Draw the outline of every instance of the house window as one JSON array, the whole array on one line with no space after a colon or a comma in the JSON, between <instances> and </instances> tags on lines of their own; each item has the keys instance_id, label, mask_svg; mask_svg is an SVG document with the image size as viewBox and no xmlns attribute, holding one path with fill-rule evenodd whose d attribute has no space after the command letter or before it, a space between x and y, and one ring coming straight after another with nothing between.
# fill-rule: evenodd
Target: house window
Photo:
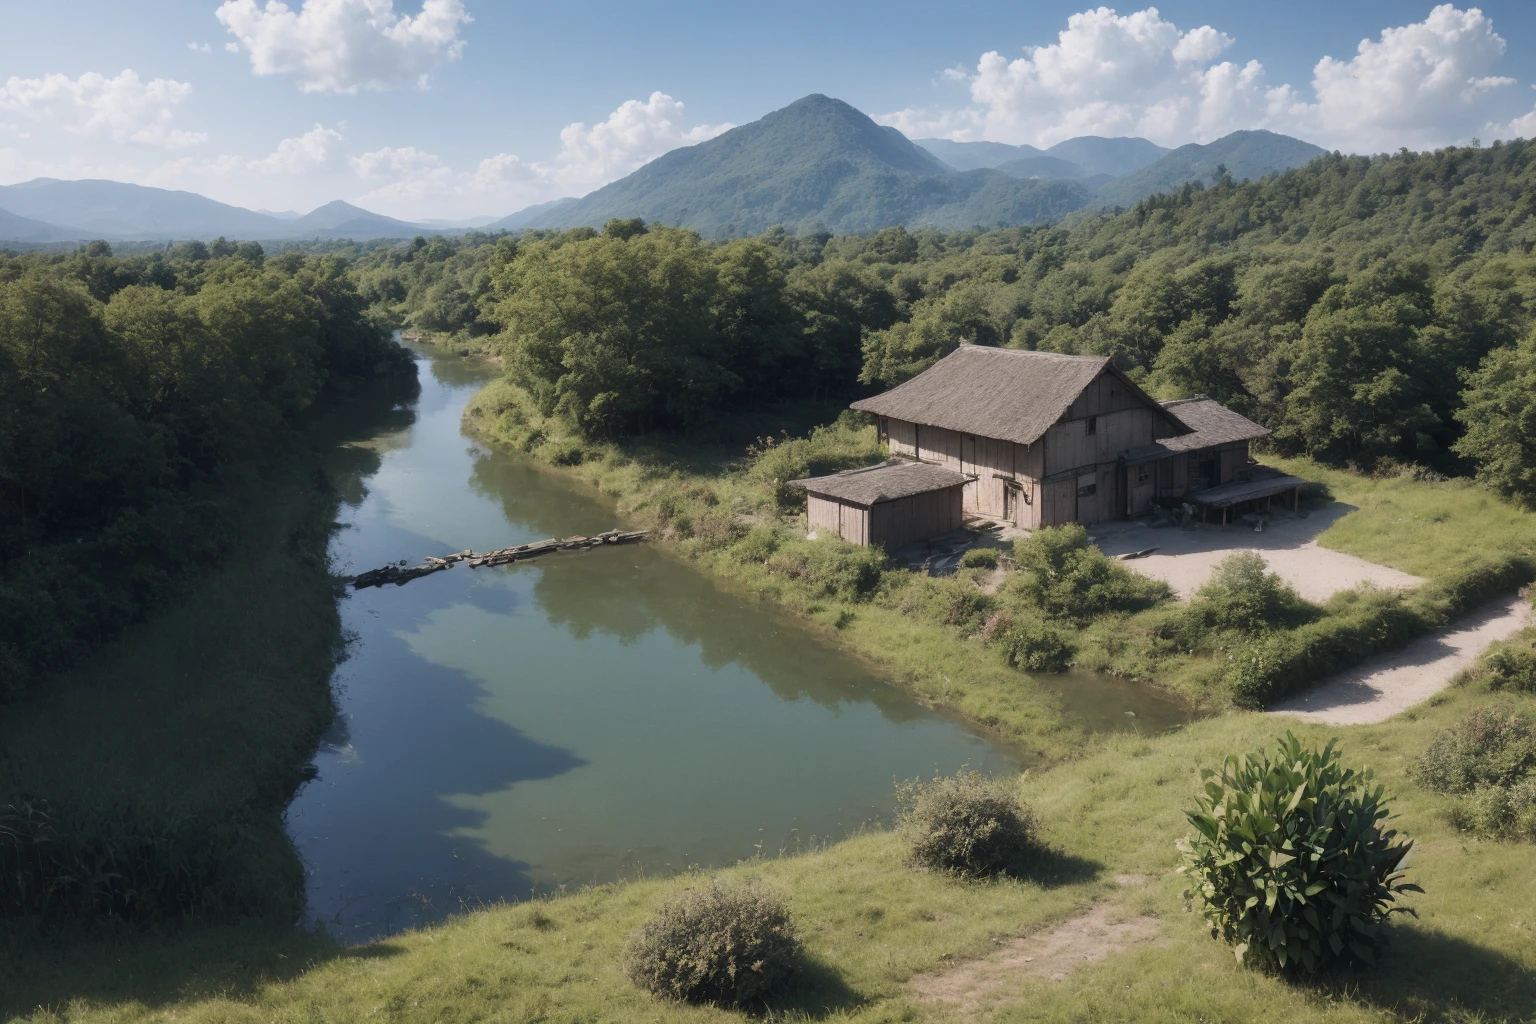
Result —
<instances>
[{"instance_id":1,"label":"house window","mask_svg":"<svg viewBox=\"0 0 1536 1024\"><path fill-rule=\"evenodd\" d=\"M1096 494L1096 484L1079 485L1077 492L1078 497L1089 497Z\"/></svg>"},{"instance_id":2,"label":"house window","mask_svg":"<svg viewBox=\"0 0 1536 1024\"><path fill-rule=\"evenodd\" d=\"M1150 464L1144 463L1136 466L1137 474L1137 484L1147 483L1151 478L1151 471Z\"/></svg>"},{"instance_id":3,"label":"house window","mask_svg":"<svg viewBox=\"0 0 1536 1024\"><path fill-rule=\"evenodd\" d=\"M1097 420L1097 416L1089 416L1086 421L1086 435L1096 435Z\"/></svg>"}]
</instances>

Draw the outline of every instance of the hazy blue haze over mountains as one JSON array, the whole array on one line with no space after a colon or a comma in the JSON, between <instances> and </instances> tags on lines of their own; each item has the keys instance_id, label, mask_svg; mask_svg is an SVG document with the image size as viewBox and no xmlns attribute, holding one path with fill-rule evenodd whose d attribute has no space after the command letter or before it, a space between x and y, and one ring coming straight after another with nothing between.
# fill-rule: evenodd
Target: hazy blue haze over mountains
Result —
<instances>
[{"instance_id":1,"label":"hazy blue haze over mountains","mask_svg":"<svg viewBox=\"0 0 1536 1024\"><path fill-rule=\"evenodd\" d=\"M896 225L949 230L1049 222L1080 208L1127 206L1152 193L1173 190L1191 181L1210 183L1221 165L1236 179L1254 178L1302 165L1325 152L1317 146L1267 131L1242 131L1203 145L1167 150L1145 139L1084 137L1066 140L1049 148L929 139L916 143L837 99L815 94L699 145L674 150L581 199L567 198L534 206L485 225L485 231L600 226L609 219L638 217L719 237L759 233L780 224L792 230L824 229L837 233L864 233ZM0 240L33 244L103 238L110 240L212 239L397 238L456 229L447 223L415 224L379 215L338 200L303 215L252 211L189 193L101 180L62 181L42 178L0 188Z\"/></svg>"}]
</instances>

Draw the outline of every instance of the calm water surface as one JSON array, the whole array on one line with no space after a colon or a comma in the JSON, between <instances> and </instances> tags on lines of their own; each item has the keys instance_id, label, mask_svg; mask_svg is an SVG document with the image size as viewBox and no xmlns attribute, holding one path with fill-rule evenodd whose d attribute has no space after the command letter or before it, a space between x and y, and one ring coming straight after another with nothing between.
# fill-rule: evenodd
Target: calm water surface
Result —
<instances>
[{"instance_id":1,"label":"calm water surface","mask_svg":"<svg viewBox=\"0 0 1536 1024\"><path fill-rule=\"evenodd\" d=\"M724 595L697 572L644 545L567 554L494 570L459 567L397 587L359 591L342 601L343 619L355 642L334 680L341 715L316 759L320 776L300 790L287 819L307 867L310 913L341 938L366 939L472 905L593 881L725 863L836 838L891 813L893 780L972 766L993 772L1019 767L1009 752L879 680L851 657L799 630L770 607ZM610 503L572 481L468 440L460 433L461 408L490 372L473 362L421 355L421 400L392 427L333 452L331 472L348 501L332 551L339 568L352 573L398 560L602 530L618 524ZM1091 727L1156 730L1186 716L1141 688L1090 678L1057 684Z\"/></svg>"}]
</instances>

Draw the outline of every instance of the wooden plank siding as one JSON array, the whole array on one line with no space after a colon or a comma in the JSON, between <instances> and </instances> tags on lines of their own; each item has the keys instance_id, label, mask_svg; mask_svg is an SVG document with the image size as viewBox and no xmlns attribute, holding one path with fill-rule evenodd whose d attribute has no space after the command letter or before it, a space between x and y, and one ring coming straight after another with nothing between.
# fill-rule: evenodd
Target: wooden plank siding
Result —
<instances>
[{"instance_id":1,"label":"wooden plank siding","mask_svg":"<svg viewBox=\"0 0 1536 1024\"><path fill-rule=\"evenodd\" d=\"M870 507L870 543L891 550L919 541L942 536L961 528L963 524L963 501L962 488L954 487L875 504Z\"/></svg>"}]
</instances>

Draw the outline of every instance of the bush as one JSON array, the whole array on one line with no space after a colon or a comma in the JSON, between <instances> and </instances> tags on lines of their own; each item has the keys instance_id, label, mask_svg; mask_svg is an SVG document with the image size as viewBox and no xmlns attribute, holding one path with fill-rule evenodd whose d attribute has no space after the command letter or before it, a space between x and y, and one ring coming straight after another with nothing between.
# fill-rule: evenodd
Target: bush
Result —
<instances>
[{"instance_id":1,"label":"bush","mask_svg":"<svg viewBox=\"0 0 1536 1024\"><path fill-rule=\"evenodd\" d=\"M1015 542L1015 553L1020 569L1010 590L1053 617L1081 620L1110 611L1135 611L1172 597L1166 584L1133 573L1089 543L1086 529L1078 523L1036 530L1030 537Z\"/></svg>"},{"instance_id":2,"label":"bush","mask_svg":"<svg viewBox=\"0 0 1536 1024\"><path fill-rule=\"evenodd\" d=\"M962 556L959 564L961 568L970 569L985 569L994 570L998 567L999 559L997 551L989 548L974 548L965 552Z\"/></svg>"},{"instance_id":3,"label":"bush","mask_svg":"<svg viewBox=\"0 0 1536 1024\"><path fill-rule=\"evenodd\" d=\"M749 886L728 886L715 881L707 888L689 890L666 903L631 942L624 961L627 974L634 983L658 995L686 1002L739 1006L770 995L796 974L801 950L785 903L774 895Z\"/></svg>"},{"instance_id":4,"label":"bush","mask_svg":"<svg viewBox=\"0 0 1536 1024\"><path fill-rule=\"evenodd\" d=\"M951 777L935 777L931 782L910 782L898 785L899 830L910 846L910 864L974 879L1006 873L1020 873L1036 849L1034 816L1021 803L1012 783L990 778L973 771L962 771Z\"/></svg>"},{"instance_id":5,"label":"bush","mask_svg":"<svg viewBox=\"0 0 1536 1024\"><path fill-rule=\"evenodd\" d=\"M1478 709L1435 739L1421 757L1412 774L1422 785L1437 792L1462 794L1484 786L1507 788L1536 773L1536 724L1520 713L1485 707Z\"/></svg>"},{"instance_id":6,"label":"bush","mask_svg":"<svg viewBox=\"0 0 1536 1024\"><path fill-rule=\"evenodd\" d=\"M1531 778L1507 788L1487 785L1476 790L1467 798L1456 805L1451 812L1451 822L1460 830L1488 838L1536 842L1536 778Z\"/></svg>"},{"instance_id":7,"label":"bush","mask_svg":"<svg viewBox=\"0 0 1536 1024\"><path fill-rule=\"evenodd\" d=\"M1076 652L1073 644L1062 632L1044 623L1026 620L1017 623L1001 635L1000 643L1005 661L1011 666L1027 672L1061 672L1067 668Z\"/></svg>"},{"instance_id":8,"label":"bush","mask_svg":"<svg viewBox=\"0 0 1536 1024\"><path fill-rule=\"evenodd\" d=\"M1227 556L1216 568L1212 575L1196 592L1189 606L1189 613L1207 627L1251 633L1298 623L1308 618L1309 606L1278 574L1266 572L1268 563L1258 553L1245 551Z\"/></svg>"},{"instance_id":9,"label":"bush","mask_svg":"<svg viewBox=\"0 0 1536 1024\"><path fill-rule=\"evenodd\" d=\"M1277 742L1275 762L1261 752L1227 759L1220 774L1204 771L1205 791L1187 817L1197 831L1179 844L1185 859L1179 871L1191 880L1186 897L1198 902L1214 934L1230 942L1239 961L1311 973L1335 963L1374 965L1385 942L1383 925L1392 912L1411 909L1392 905L1403 892L1423 892L1418 886L1402 882L1399 867L1413 844L1383 825L1389 814L1381 786L1371 787L1372 774L1341 767L1332 742L1321 752L1303 747L1292 734Z\"/></svg>"},{"instance_id":10,"label":"bush","mask_svg":"<svg viewBox=\"0 0 1536 1024\"><path fill-rule=\"evenodd\" d=\"M1536 692L1536 631L1526 630L1508 640L1495 643L1485 652L1481 660L1489 679L1490 685L1494 690L1507 689L1524 692Z\"/></svg>"},{"instance_id":11,"label":"bush","mask_svg":"<svg viewBox=\"0 0 1536 1024\"><path fill-rule=\"evenodd\" d=\"M885 553L877 548L852 545L835 538L824 538L816 541L799 541L783 544L765 560L768 571L806 582L818 595L842 597L849 600L867 599L879 585L881 575L889 562Z\"/></svg>"}]
</instances>

